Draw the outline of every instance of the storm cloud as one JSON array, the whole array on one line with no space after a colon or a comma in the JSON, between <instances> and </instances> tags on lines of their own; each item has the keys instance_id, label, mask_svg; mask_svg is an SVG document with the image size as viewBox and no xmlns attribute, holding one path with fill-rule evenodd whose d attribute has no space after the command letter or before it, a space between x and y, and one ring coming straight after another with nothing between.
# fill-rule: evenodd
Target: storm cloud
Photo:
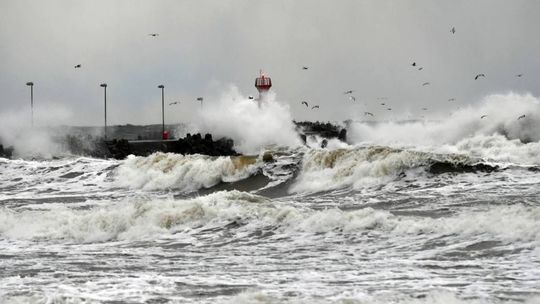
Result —
<instances>
[{"instance_id":1,"label":"storm cloud","mask_svg":"<svg viewBox=\"0 0 540 304\"><path fill-rule=\"evenodd\" d=\"M161 96L157 85L165 84L166 103L180 101L179 105L167 107L166 119L168 123L193 120L199 105L195 99L202 95L208 107L233 86L244 95L255 95L254 80L261 68L272 77L276 99L289 105L294 119L339 121L347 119L361 119L365 110L374 113L376 119L402 119L442 115L465 105L477 103L486 95L510 92L540 94L540 42L538 30L540 26L540 1L309 1L254 1L250 0L154 1L88 1L54 0L50 1L2 0L0 6L0 113L29 113L29 91L24 83L34 81L36 118L53 108L61 108L70 113L53 122L77 125L101 125L103 118L102 82L108 83L109 124L140 124L159 123L161 118ZM299 103L303 100L320 105L320 109L312 111ZM357 101L351 101L343 92L353 90ZM487 78L473 79L478 73L484 73ZM380 106L384 101L393 111ZM148 33L160 33L156 38Z\"/></svg>"}]
</instances>

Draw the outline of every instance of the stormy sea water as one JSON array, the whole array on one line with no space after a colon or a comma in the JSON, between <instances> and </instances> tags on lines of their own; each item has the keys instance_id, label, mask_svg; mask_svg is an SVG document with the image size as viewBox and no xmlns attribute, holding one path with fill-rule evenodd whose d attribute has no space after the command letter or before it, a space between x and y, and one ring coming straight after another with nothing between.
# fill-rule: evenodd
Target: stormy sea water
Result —
<instances>
[{"instance_id":1,"label":"stormy sea water","mask_svg":"<svg viewBox=\"0 0 540 304\"><path fill-rule=\"evenodd\" d=\"M52 158L16 155L11 159L0 159L0 302L5 303L540 303L540 103L534 96L508 95L490 96L474 107L466 108L448 118L429 121L388 122L350 122L348 144L331 140L326 148L319 148L320 138L311 137L306 147L290 136L290 116L284 115L280 123L272 114L284 110L278 105L267 105L267 114L253 115L248 111L262 111L236 97L242 119L224 129L210 111L205 127L217 134L220 129L234 137L240 150L248 156L218 157L156 153L147 157L131 156L124 160L107 160L64 154ZM250 133L250 124L266 125L279 126L276 130L259 128L264 140ZM501 111L501 104L511 103L510 110ZM273 161L263 161L263 154L272 155ZM479 110L490 119L477 118Z\"/></svg>"}]
</instances>

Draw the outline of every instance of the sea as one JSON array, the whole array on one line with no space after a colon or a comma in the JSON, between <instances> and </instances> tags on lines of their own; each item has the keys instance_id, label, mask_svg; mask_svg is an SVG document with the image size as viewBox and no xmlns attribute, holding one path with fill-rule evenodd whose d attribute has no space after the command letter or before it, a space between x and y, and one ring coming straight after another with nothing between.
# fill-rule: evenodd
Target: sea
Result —
<instances>
[{"instance_id":1,"label":"sea","mask_svg":"<svg viewBox=\"0 0 540 304\"><path fill-rule=\"evenodd\" d=\"M495 96L476 108L465 109L449 118L434 120L349 122L347 144L332 139L324 149L318 136L309 136L307 144L266 144L242 156L218 157L156 153L146 157L130 156L123 160L93 158L66 153L38 156L15 155L10 159L0 158L0 303L387 303L457 304L464 303L540 303L540 114L538 100L531 96ZM513 111L500 111L499 102L514 102ZM479 117L479 110L486 110L489 119Z\"/></svg>"}]
</instances>

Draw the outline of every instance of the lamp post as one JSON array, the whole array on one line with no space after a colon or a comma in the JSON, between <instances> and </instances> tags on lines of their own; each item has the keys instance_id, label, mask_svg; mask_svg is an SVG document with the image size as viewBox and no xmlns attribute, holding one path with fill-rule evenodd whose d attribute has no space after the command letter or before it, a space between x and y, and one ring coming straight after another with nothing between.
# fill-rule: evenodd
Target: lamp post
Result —
<instances>
[{"instance_id":1,"label":"lamp post","mask_svg":"<svg viewBox=\"0 0 540 304\"><path fill-rule=\"evenodd\" d=\"M158 85L158 89L159 88L161 89L162 97L162 139L163 139L165 134L164 121L164 85Z\"/></svg>"},{"instance_id":2,"label":"lamp post","mask_svg":"<svg viewBox=\"0 0 540 304\"><path fill-rule=\"evenodd\" d=\"M31 104L31 125L33 128L33 87L34 83L32 82L27 82L26 85L29 86L30 86L30 90Z\"/></svg>"},{"instance_id":3,"label":"lamp post","mask_svg":"<svg viewBox=\"0 0 540 304\"><path fill-rule=\"evenodd\" d=\"M107 84L105 83L103 83L99 86L104 88L104 136L106 140L107 138Z\"/></svg>"}]
</instances>

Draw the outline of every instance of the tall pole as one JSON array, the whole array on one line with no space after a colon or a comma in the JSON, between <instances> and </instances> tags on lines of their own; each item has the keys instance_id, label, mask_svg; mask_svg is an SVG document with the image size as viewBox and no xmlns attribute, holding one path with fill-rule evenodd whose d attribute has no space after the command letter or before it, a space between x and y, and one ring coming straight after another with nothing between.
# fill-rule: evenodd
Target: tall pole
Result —
<instances>
[{"instance_id":1,"label":"tall pole","mask_svg":"<svg viewBox=\"0 0 540 304\"><path fill-rule=\"evenodd\" d=\"M165 133L164 120L164 85L159 85L158 88L160 88L162 92L161 91L162 95L162 140Z\"/></svg>"},{"instance_id":2,"label":"tall pole","mask_svg":"<svg viewBox=\"0 0 540 304\"><path fill-rule=\"evenodd\" d=\"M100 86L104 88L104 136L106 140L107 138L107 85L106 83L102 83Z\"/></svg>"},{"instance_id":3,"label":"tall pole","mask_svg":"<svg viewBox=\"0 0 540 304\"><path fill-rule=\"evenodd\" d=\"M30 86L31 100L31 123L32 129L34 124L33 113L33 84L34 86L33 82L27 82L26 85L29 86Z\"/></svg>"}]
</instances>

